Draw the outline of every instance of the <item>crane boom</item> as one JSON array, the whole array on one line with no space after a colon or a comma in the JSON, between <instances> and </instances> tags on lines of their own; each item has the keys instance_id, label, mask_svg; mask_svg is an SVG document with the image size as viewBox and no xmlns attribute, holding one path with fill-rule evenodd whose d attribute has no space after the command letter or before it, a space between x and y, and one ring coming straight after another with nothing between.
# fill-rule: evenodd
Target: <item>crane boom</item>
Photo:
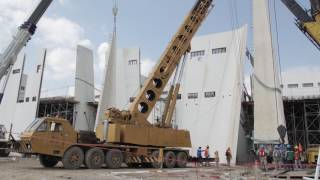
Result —
<instances>
[{"instance_id":1,"label":"crane boom","mask_svg":"<svg viewBox=\"0 0 320 180\"><path fill-rule=\"evenodd\" d=\"M194 35L197 31L201 24L207 16L211 9L213 0L198 0L194 6L177 32L173 37L171 41L160 58L159 62L150 74L148 78L145 82L139 93L130 107L128 111L119 111L114 108L106 112L107 119L114 121L128 121L131 123L150 126L151 124L146 120L154 107L156 103L159 99L165 87L184 54L188 51L191 40Z\"/></svg>"},{"instance_id":2,"label":"crane boom","mask_svg":"<svg viewBox=\"0 0 320 180\"><path fill-rule=\"evenodd\" d=\"M5 75L10 66L14 64L16 60L17 56L21 50L31 38L34 33L35 33L36 27L37 24L42 16L49 6L53 0L42 0L33 12L26 22L25 22L20 26L18 31L16 35L15 35L10 43L3 53L0 58L0 79Z\"/></svg>"},{"instance_id":3,"label":"crane boom","mask_svg":"<svg viewBox=\"0 0 320 180\"><path fill-rule=\"evenodd\" d=\"M300 30L304 33L313 44L320 50L320 0L310 0L311 7L310 10L311 14L310 14L300 6L296 0L281 0L284 5L295 15L296 19L296 24Z\"/></svg>"}]
</instances>

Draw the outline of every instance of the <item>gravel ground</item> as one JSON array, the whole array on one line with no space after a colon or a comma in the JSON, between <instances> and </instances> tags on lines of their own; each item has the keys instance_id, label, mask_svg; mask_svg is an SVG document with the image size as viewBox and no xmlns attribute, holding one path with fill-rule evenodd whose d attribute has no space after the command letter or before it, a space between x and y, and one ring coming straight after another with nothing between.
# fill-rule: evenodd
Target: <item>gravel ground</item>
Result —
<instances>
[{"instance_id":1,"label":"gravel ground","mask_svg":"<svg viewBox=\"0 0 320 180\"><path fill-rule=\"evenodd\" d=\"M60 162L55 168L44 168L40 165L38 160L34 158L28 158L12 157L10 158L0 158L0 179L7 180L62 180L67 179L82 180L116 180L120 179L131 180L171 180L175 179L182 180L190 180L235 179L268 179L261 171L242 167L208 167L195 168L191 163L190 168L178 169L165 169L161 170L157 169L133 169L123 168L114 170L108 169L103 169L95 170L83 168L78 170L64 170Z\"/></svg>"}]
</instances>

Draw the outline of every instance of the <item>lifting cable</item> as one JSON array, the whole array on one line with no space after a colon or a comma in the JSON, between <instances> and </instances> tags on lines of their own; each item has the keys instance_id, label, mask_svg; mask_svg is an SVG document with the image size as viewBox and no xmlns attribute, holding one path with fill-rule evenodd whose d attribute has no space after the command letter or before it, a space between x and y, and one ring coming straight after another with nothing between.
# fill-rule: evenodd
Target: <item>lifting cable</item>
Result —
<instances>
[{"instance_id":1,"label":"lifting cable","mask_svg":"<svg viewBox=\"0 0 320 180\"><path fill-rule=\"evenodd\" d=\"M281 61L280 48L279 35L279 31L278 14L275 0L273 0L274 17L275 24L276 40L277 49L277 53L279 68L280 84L282 84L282 65Z\"/></svg>"},{"instance_id":2,"label":"lifting cable","mask_svg":"<svg viewBox=\"0 0 320 180\"><path fill-rule=\"evenodd\" d=\"M266 6L267 10L267 11L269 14L268 21L269 19L269 26L271 34L270 33L271 37L272 54L273 59L274 57L275 59L275 54L274 56L275 51L273 47L272 29L271 12L271 3L270 3L271 1L268 1L268 6ZM274 91L274 99L276 103L277 122L278 126L280 125L279 122L279 107L277 97L277 91ZM276 75L276 71L277 73L276 68L275 61L272 61L273 69L273 83L275 84L273 84L275 88L277 88L276 85L276 79L277 81ZM272 1L274 2L275 2L274 0ZM280 94L281 96L281 93ZM281 98L282 100L282 97Z\"/></svg>"}]
</instances>

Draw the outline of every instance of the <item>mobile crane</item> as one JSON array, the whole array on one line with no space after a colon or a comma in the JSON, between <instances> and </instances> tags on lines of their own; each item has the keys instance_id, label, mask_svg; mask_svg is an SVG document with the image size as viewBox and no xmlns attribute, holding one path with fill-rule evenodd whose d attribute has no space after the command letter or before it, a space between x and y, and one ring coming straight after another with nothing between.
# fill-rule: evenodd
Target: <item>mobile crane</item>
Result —
<instances>
[{"instance_id":1,"label":"mobile crane","mask_svg":"<svg viewBox=\"0 0 320 180\"><path fill-rule=\"evenodd\" d=\"M302 8L298 3L296 0L281 0L286 7L295 15L296 19L296 24L298 28L302 31L315 46L320 50L320 0L310 0L311 8L311 9L307 11Z\"/></svg>"},{"instance_id":2,"label":"mobile crane","mask_svg":"<svg viewBox=\"0 0 320 180\"><path fill-rule=\"evenodd\" d=\"M31 38L33 34L34 34L37 27L37 24L42 16L49 6L53 0L42 0L33 12L26 22L25 22L20 26L18 31L9 45L1 56L0 59L0 80L6 73L10 66L14 64L17 58L17 56L21 50Z\"/></svg>"},{"instance_id":3,"label":"mobile crane","mask_svg":"<svg viewBox=\"0 0 320 180\"><path fill-rule=\"evenodd\" d=\"M31 38L35 32L37 24L42 16L49 6L53 0L42 0L36 8L28 19L20 26L18 31L3 53L4 54L0 54L0 79L5 79L0 91L0 103L1 103L9 76L13 65L16 62L17 56L21 50ZM0 156L8 156L10 151L9 150L10 143L6 135L5 126L0 124Z\"/></svg>"},{"instance_id":4,"label":"mobile crane","mask_svg":"<svg viewBox=\"0 0 320 180\"><path fill-rule=\"evenodd\" d=\"M87 168L101 168L104 163L109 168L119 168L124 163L131 167L144 166L159 167L161 161L166 168L181 167L185 167L188 160L188 152L185 148L191 147L190 135L188 131L175 129L170 126L161 126L152 124L146 120L159 99L165 87L180 61L183 55L189 50L190 43L192 38L213 7L213 0L197 0L194 6L165 50L159 61L128 110L119 110L115 108L111 108L106 111L106 120L99 123L96 129L96 133L78 132L74 130L67 120L56 118L40 118L33 122L21 136L21 141L15 144L15 149L19 152L27 154L35 154L39 155L40 163L45 167L53 167L61 160L65 169L76 169L80 167L84 164Z\"/></svg>"}]
</instances>

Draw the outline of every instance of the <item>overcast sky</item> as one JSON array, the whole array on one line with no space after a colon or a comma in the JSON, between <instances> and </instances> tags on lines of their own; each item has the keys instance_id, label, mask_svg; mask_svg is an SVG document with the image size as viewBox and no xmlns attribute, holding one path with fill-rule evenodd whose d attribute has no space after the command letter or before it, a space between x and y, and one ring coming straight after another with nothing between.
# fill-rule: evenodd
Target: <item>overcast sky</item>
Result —
<instances>
[{"instance_id":1,"label":"overcast sky","mask_svg":"<svg viewBox=\"0 0 320 180\"><path fill-rule=\"evenodd\" d=\"M94 50L95 56L95 72L96 84L101 84L101 78L103 70L104 55L107 48L113 25L112 8L114 0L55 0L40 21L36 34L25 50L27 54L27 62L30 67L40 48L48 48L49 52L43 89L51 90L74 85L75 61L75 49L78 42ZM182 21L184 17L194 4L195 0L118 0L119 8L118 25L118 47L140 47L142 55L142 70L144 74L153 66ZM289 71L293 69L303 71L320 71L320 53L298 29L294 24L294 18L288 10L283 6L279 0L270 0L272 8L274 1L276 9L280 50L281 66L283 71ZM251 37L252 19L251 0L216 0L215 7L198 32L199 35L231 30L248 23L250 27L248 49L253 50ZM7 46L18 27L27 17L39 2L39 0L0 0L0 53ZM304 0L300 0L301 4L307 2ZM303 5L308 7L308 3Z\"/></svg>"}]
</instances>

